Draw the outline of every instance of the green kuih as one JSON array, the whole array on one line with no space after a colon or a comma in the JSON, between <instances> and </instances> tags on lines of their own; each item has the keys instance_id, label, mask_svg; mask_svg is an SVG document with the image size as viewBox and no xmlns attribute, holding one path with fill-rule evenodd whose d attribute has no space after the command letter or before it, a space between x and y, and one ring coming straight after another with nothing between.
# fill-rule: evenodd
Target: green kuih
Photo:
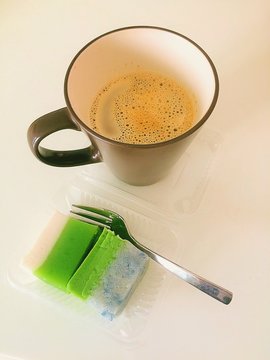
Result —
<instances>
[{"instance_id":1,"label":"green kuih","mask_svg":"<svg viewBox=\"0 0 270 360\"><path fill-rule=\"evenodd\" d=\"M57 239L57 240L52 249L43 263L38 268L33 271L35 275L44 281L52 285L65 291L67 291L67 284L94 245L101 231L98 226L82 222L75 219L69 218Z\"/></svg>"},{"instance_id":2,"label":"green kuih","mask_svg":"<svg viewBox=\"0 0 270 360\"><path fill-rule=\"evenodd\" d=\"M122 239L114 234L113 232L104 228L102 233L94 246L80 266L70 280L67 286L68 291L80 298L85 300L92 295L93 291L97 288L100 283L103 276L106 272L111 263L115 260L118 254L120 249L125 245Z\"/></svg>"}]
</instances>

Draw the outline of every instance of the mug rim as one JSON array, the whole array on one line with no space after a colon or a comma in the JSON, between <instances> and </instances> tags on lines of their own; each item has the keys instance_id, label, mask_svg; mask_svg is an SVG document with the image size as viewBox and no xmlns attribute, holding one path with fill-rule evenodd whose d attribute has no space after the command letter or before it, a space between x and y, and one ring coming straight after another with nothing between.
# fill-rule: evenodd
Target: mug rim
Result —
<instances>
[{"instance_id":1,"label":"mug rim","mask_svg":"<svg viewBox=\"0 0 270 360\"><path fill-rule=\"evenodd\" d=\"M79 50L73 58L70 64L67 69L64 81L64 95L67 107L73 118L75 118L77 123L87 132L104 141L112 144L134 148L154 148L177 142L189 136L199 129L206 121L209 117L213 111L217 102L218 97L219 93L219 80L216 68L213 62L210 57L201 46L199 46L196 42L184 35L173 30L157 26L147 25L135 25L133 26L128 26L115 29L104 33L96 37L90 41ZM97 41L102 38L113 33L131 29L151 29L163 31L179 36L186 40L196 47L205 57L209 64L212 70L214 78L215 83L215 87L213 97L209 107L201 119L193 126L189 130L182 134L174 138L164 141L155 143L147 144L137 144L121 142L116 140L111 139L100 134L95 131L86 125L78 116L73 108L68 95L68 82L70 73L73 66L78 57L90 46Z\"/></svg>"}]
</instances>

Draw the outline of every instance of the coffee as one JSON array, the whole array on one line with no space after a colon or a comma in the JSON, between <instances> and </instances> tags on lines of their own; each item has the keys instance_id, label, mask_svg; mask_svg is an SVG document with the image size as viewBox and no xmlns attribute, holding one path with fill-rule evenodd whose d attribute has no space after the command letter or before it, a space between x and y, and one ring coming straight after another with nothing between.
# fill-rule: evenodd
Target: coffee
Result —
<instances>
[{"instance_id":1,"label":"coffee","mask_svg":"<svg viewBox=\"0 0 270 360\"><path fill-rule=\"evenodd\" d=\"M183 86L174 80L152 72L137 72L120 77L106 85L97 95L90 109L89 123L86 124L96 132L106 137L120 142L134 144L150 144L167 141L180 135L188 130L193 126L196 113L196 101L192 93Z\"/></svg>"}]
</instances>

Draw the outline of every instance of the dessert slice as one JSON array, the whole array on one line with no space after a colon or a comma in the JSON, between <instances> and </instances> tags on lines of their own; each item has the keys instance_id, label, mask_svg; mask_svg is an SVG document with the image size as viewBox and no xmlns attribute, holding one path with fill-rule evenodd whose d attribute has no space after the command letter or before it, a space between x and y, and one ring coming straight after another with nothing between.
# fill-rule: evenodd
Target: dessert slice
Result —
<instances>
[{"instance_id":1,"label":"dessert slice","mask_svg":"<svg viewBox=\"0 0 270 360\"><path fill-rule=\"evenodd\" d=\"M75 295L85 300L89 298L90 302L97 308L102 315L112 320L124 307L142 276L147 266L149 260L148 256L127 241L123 240L105 227L102 233L95 245L76 272L72 277L67 286L68 290Z\"/></svg>"},{"instance_id":2,"label":"dessert slice","mask_svg":"<svg viewBox=\"0 0 270 360\"><path fill-rule=\"evenodd\" d=\"M56 213L28 256L24 259L24 264L33 271L34 275L46 282L56 287L66 291L66 287L71 277L76 271L94 245L101 231L98 226L82 222L58 213Z\"/></svg>"},{"instance_id":3,"label":"dessert slice","mask_svg":"<svg viewBox=\"0 0 270 360\"><path fill-rule=\"evenodd\" d=\"M115 236L113 232L105 228L104 228L102 233L98 239L95 245L70 280L67 286L68 291L81 298L85 300L89 297L100 282L102 277L106 271L108 267L113 261L117 256L118 251L123 245L123 241L119 237Z\"/></svg>"},{"instance_id":4,"label":"dessert slice","mask_svg":"<svg viewBox=\"0 0 270 360\"><path fill-rule=\"evenodd\" d=\"M116 259L109 266L100 283L93 292L93 296L90 297L90 301L97 309L101 315L111 320L123 310L133 292L136 288L146 270L149 261L149 257L131 244L131 243L123 239L124 244L119 251Z\"/></svg>"}]
</instances>

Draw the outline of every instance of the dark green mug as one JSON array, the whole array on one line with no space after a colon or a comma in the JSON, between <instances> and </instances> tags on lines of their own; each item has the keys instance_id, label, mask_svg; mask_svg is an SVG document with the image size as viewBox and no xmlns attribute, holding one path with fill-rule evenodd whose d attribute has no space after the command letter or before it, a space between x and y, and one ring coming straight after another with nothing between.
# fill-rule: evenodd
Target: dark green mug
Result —
<instances>
[{"instance_id":1,"label":"dark green mug","mask_svg":"<svg viewBox=\"0 0 270 360\"><path fill-rule=\"evenodd\" d=\"M216 104L219 87L217 72L213 63L204 50L191 40L180 34L170 30L149 26L135 26L115 30L102 35L93 40L80 50L71 63L66 74L64 88L66 107L42 116L33 122L28 129L28 140L31 150L38 159L49 165L61 167L91 164L104 161L115 176L127 183L135 185L148 185L156 182L165 176L180 157L195 135L211 114ZM101 135L85 124L89 113L89 106L97 94L106 84L117 76L134 71L139 68L148 71L154 71L183 82L194 92L198 106L194 126L184 133L170 140L149 144L129 144L113 140ZM44 138L55 132L64 129L71 129L84 132L90 140L91 146L76 150L60 151L44 148L41 143Z\"/></svg>"}]
</instances>

